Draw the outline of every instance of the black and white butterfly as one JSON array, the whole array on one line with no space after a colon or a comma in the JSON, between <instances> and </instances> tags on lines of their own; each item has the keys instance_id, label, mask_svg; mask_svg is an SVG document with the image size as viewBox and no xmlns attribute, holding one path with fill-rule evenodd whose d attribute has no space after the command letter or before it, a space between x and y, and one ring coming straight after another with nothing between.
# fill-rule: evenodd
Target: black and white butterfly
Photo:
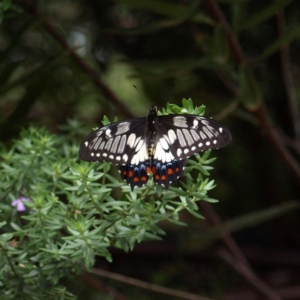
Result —
<instances>
[{"instance_id":1,"label":"black and white butterfly","mask_svg":"<svg viewBox=\"0 0 300 300\"><path fill-rule=\"evenodd\" d=\"M89 161L103 161L110 162L118 166L122 179L127 181L133 191L135 186L140 187L147 183L150 174L152 173L154 182L168 189L170 183L174 182L183 175L183 171L186 164L186 159L197 152L224 147L229 144L232 139L230 131L224 126L217 121L196 115L182 114L175 114L160 116L157 115L157 106L152 106L147 117L131 119L110 124L95 131L86 138L80 147L79 155L82 160Z\"/></svg>"}]
</instances>

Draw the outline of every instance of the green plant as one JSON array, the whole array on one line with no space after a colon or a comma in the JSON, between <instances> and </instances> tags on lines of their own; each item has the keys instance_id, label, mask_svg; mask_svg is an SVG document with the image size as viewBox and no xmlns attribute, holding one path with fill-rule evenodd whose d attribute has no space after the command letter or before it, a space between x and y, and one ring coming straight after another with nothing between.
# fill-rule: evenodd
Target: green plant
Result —
<instances>
[{"instance_id":1,"label":"green plant","mask_svg":"<svg viewBox=\"0 0 300 300\"><path fill-rule=\"evenodd\" d=\"M96 256L102 256L109 261L113 260L107 248L113 246L128 251L133 249L135 244L147 240L160 239L165 233L157 224L164 220L180 225L186 225L178 219L180 211L186 210L199 219L204 217L198 212L197 202L203 200L212 202L217 201L208 197L207 192L215 186L214 181L209 179L209 173L214 158L209 158L210 151L195 155L196 161L189 160L184 180L180 180L178 186L171 186L168 191L150 181L146 185L131 192L130 187L112 174L112 166L108 163L90 163L79 161L78 154L79 141L69 142L80 126L79 122L73 121L63 128L68 131L68 135L61 136L50 134L46 129L32 126L22 131L19 139L14 141L8 151L3 148L1 152L1 168L2 179L0 184L1 200L1 230L0 243L1 267L0 271L1 299L14 299L21 296L25 298L35 299L57 297L64 295L65 299L73 299L72 295L59 283L60 279L93 267ZM204 106L193 109L192 100L183 100L183 108L169 104L163 113L182 113L204 114Z\"/></svg>"}]
</instances>

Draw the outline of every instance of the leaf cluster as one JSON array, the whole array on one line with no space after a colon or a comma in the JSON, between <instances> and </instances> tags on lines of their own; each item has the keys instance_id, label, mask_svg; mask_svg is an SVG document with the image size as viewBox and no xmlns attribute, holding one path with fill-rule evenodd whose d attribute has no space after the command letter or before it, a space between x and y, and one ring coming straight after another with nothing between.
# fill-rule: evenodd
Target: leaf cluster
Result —
<instances>
[{"instance_id":1,"label":"leaf cluster","mask_svg":"<svg viewBox=\"0 0 300 300\"><path fill-rule=\"evenodd\" d=\"M210 151L197 155L195 161L189 161L186 171L186 182L180 181L178 186L173 186L168 190L156 185L150 179L147 185L132 191L128 185L120 181L119 177L114 176L111 163L91 163L79 161L78 154L79 142L71 142L74 131L81 125L75 121L71 121L62 128L68 131L68 135L54 135L44 128L30 127L21 131L19 139L12 142L8 151L2 146L0 171L2 175L0 186L1 201L0 272L1 299L14 299L22 294L25 298L33 296L48 298L59 293L69 300L73 297L59 284L61 278L77 274L86 269L91 270L98 255L109 261L113 261L108 247L115 247L128 251L133 249L136 243L148 240L159 240L166 233L157 225L164 220L179 225L187 225L180 221L179 214L184 209L197 218L204 218L198 211L197 201L215 201L206 195L214 186L214 181L208 178L213 160L209 158ZM182 112L203 112L204 108L193 108L192 100L184 100ZM17 200L27 207L25 211L19 211L11 204ZM170 105L166 111L177 110L178 106ZM50 289L44 289L45 285Z\"/></svg>"}]
</instances>

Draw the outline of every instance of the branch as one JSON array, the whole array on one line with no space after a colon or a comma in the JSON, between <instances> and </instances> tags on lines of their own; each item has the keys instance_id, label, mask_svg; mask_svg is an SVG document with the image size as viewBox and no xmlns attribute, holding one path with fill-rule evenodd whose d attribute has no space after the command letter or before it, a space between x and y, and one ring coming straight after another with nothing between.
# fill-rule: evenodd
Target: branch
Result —
<instances>
[{"instance_id":1,"label":"branch","mask_svg":"<svg viewBox=\"0 0 300 300\"><path fill-rule=\"evenodd\" d=\"M289 46L286 44L282 46L280 51L283 76L289 103L290 113L297 141L300 141L300 119L299 110L296 97L296 92L294 86L290 63ZM285 16L283 10L277 14L277 22L279 37L281 37L284 35L286 28Z\"/></svg>"},{"instance_id":2,"label":"branch","mask_svg":"<svg viewBox=\"0 0 300 300\"><path fill-rule=\"evenodd\" d=\"M281 158L289 168L290 168L294 175L297 181L300 183L300 169L299 165L297 161L291 154L287 149L285 146L285 141L281 137L277 130L274 127L269 117L268 116L266 109L264 105L261 105L257 111L255 113L260 123L260 125L265 132L266 136L273 145L273 146L277 151Z\"/></svg>"},{"instance_id":3,"label":"branch","mask_svg":"<svg viewBox=\"0 0 300 300\"><path fill-rule=\"evenodd\" d=\"M245 265L246 265L250 268L251 268L247 260L234 240L229 233L221 237L222 240L224 244L228 251L232 254ZM204 201L200 201L198 202L206 219L212 227L217 227L222 223L220 218L210 204Z\"/></svg>"},{"instance_id":4,"label":"branch","mask_svg":"<svg viewBox=\"0 0 300 300\"><path fill-rule=\"evenodd\" d=\"M287 166L291 169L297 180L300 184L300 168L298 162L293 157L285 146L285 143L278 132L274 127L268 115L264 105L262 104L254 113L258 118L260 122L260 126L266 131L269 139ZM205 0L204 2L208 8L211 14L215 19L218 22L223 25L228 37L233 55L239 65L246 64L246 59L237 39L231 29L223 13L215 0ZM282 61L287 92L289 93L290 105L292 111L294 128L297 133L298 129L300 137L300 117L296 108L295 93L293 87L292 77L290 71L289 61L288 48L284 47L282 51ZM283 30L285 22L283 12L279 17L279 31ZM234 95L238 96L236 91ZM228 83L224 82L229 87Z\"/></svg>"},{"instance_id":5,"label":"branch","mask_svg":"<svg viewBox=\"0 0 300 300\"><path fill-rule=\"evenodd\" d=\"M98 280L99 279L89 273L84 273L81 275L81 279L88 285L106 294L107 296L107 298L117 300L129 300L126 298L120 293L114 289L104 284Z\"/></svg>"},{"instance_id":6,"label":"branch","mask_svg":"<svg viewBox=\"0 0 300 300\"><path fill-rule=\"evenodd\" d=\"M238 41L235 35L232 31L231 28L218 4L215 0L205 0L204 3L208 9L212 17L218 22L222 25L227 35L231 49L232 53L236 60L239 65L243 65L246 64L246 59Z\"/></svg>"},{"instance_id":7,"label":"branch","mask_svg":"<svg viewBox=\"0 0 300 300\"><path fill-rule=\"evenodd\" d=\"M206 297L202 297L197 295L168 288L154 284L153 284L136 279L104 270L93 268L92 273L100 276L121 282L151 291L170 296L188 300L213 300L211 299Z\"/></svg>"},{"instance_id":8,"label":"branch","mask_svg":"<svg viewBox=\"0 0 300 300\"><path fill-rule=\"evenodd\" d=\"M122 112L125 117L132 117L132 114L122 102L115 95L110 89L110 88L101 81L97 72L88 66L84 61L75 51L70 48L65 39L55 28L55 26L48 20L44 18L41 22L44 27L61 46L66 49L70 51L72 58L82 71L86 73L107 98ZM30 0L22 0L23 4L33 16L40 18L41 14L38 8L35 3Z\"/></svg>"},{"instance_id":9,"label":"branch","mask_svg":"<svg viewBox=\"0 0 300 300\"><path fill-rule=\"evenodd\" d=\"M233 268L239 273L263 296L264 296L264 299L277 300L281 300L282 298L278 295L270 288L266 285L259 279L256 276L250 269L239 260L236 259L230 255L227 251L223 250L219 250L218 253L223 260L224 260Z\"/></svg>"}]
</instances>

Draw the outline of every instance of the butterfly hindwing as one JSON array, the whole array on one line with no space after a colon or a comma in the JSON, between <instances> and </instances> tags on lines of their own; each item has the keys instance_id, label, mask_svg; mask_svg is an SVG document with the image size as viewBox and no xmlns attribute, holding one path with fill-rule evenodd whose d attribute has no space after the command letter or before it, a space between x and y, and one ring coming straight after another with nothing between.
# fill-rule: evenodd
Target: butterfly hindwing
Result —
<instances>
[{"instance_id":1,"label":"butterfly hindwing","mask_svg":"<svg viewBox=\"0 0 300 300\"><path fill-rule=\"evenodd\" d=\"M150 165L149 159L148 161L144 162L142 162L138 165L131 165L133 164L127 165L123 165L118 167L120 172L121 178L127 182L131 187L132 191L133 190L135 186L141 187L142 186L146 184L149 178L149 174L148 169Z\"/></svg>"},{"instance_id":2,"label":"butterfly hindwing","mask_svg":"<svg viewBox=\"0 0 300 300\"><path fill-rule=\"evenodd\" d=\"M180 161L176 159L172 161L167 163L163 163L160 161L154 160L152 165L152 169L153 179L156 184L163 185L164 187L168 189L169 188L169 184L172 183L176 182L179 177L183 176L183 174L184 168L186 164L186 160L182 160Z\"/></svg>"}]
</instances>

